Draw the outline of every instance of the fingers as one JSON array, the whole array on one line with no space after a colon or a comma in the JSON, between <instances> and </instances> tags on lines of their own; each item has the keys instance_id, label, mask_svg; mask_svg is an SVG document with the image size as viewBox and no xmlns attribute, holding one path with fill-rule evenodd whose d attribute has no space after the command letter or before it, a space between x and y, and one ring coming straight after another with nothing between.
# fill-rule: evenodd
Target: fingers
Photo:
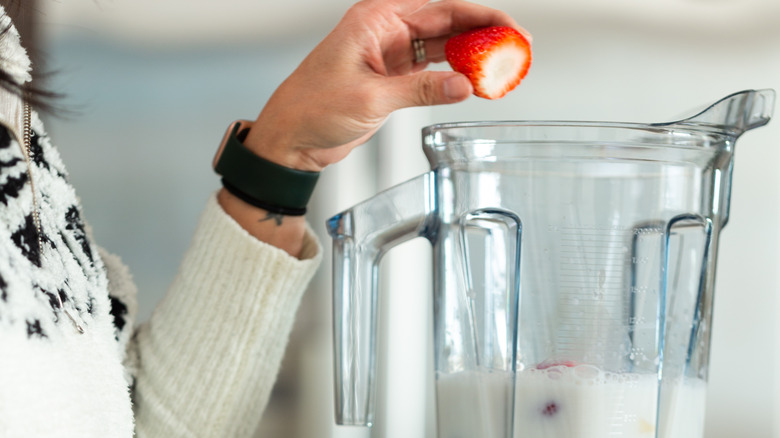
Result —
<instances>
[{"instance_id":1,"label":"fingers","mask_svg":"<svg viewBox=\"0 0 780 438\"><path fill-rule=\"evenodd\" d=\"M435 105L455 103L464 100L470 96L473 90L471 84L467 78L459 73L449 72L422 71L413 74L388 78L383 85L383 95L388 97L385 101L387 107L381 109L388 113L406 107Z\"/></svg>"},{"instance_id":2,"label":"fingers","mask_svg":"<svg viewBox=\"0 0 780 438\"><path fill-rule=\"evenodd\" d=\"M427 4L429 0L368 0L373 1L383 5L383 6L392 8L393 11L400 16L404 16L412 14Z\"/></svg>"},{"instance_id":3,"label":"fingers","mask_svg":"<svg viewBox=\"0 0 780 438\"><path fill-rule=\"evenodd\" d=\"M524 29L510 16L502 11L460 0L447 0L428 4L415 12L402 18L409 27L414 38L426 39L446 36L462 32L473 28L489 26L507 26L515 28L530 40L531 34Z\"/></svg>"},{"instance_id":4,"label":"fingers","mask_svg":"<svg viewBox=\"0 0 780 438\"><path fill-rule=\"evenodd\" d=\"M445 51L445 46L450 36L441 37L431 38L424 40L425 49L426 53L426 60L429 62L442 62L446 60Z\"/></svg>"}]
</instances>

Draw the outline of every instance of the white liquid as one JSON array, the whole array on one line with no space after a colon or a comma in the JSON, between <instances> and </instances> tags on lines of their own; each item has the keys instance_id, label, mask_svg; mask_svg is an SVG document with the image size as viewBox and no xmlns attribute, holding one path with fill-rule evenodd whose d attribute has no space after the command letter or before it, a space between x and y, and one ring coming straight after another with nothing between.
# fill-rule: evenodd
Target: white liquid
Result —
<instances>
[{"instance_id":1,"label":"white liquid","mask_svg":"<svg viewBox=\"0 0 780 438\"><path fill-rule=\"evenodd\" d=\"M661 414L657 416L659 383L655 374L606 373L591 365L580 365L575 367L555 366L541 370L534 369L517 373L516 402L514 413L514 438L701 438L703 434L706 383L694 378L664 384L661 397ZM505 401L511 390L511 379L508 374L466 372L440 377L437 382L439 426L438 438L507 438L509 419Z\"/></svg>"}]
</instances>

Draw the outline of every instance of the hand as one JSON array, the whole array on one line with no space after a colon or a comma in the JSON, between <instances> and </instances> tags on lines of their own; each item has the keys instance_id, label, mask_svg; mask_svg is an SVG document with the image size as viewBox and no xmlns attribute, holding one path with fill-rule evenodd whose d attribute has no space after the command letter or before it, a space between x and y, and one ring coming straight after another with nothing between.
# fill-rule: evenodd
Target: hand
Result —
<instances>
[{"instance_id":1,"label":"hand","mask_svg":"<svg viewBox=\"0 0 780 438\"><path fill-rule=\"evenodd\" d=\"M512 18L500 11L458 0L447 0L431 3L426 0L363 0L354 5L335 28L279 87L265 106L243 143L262 157L282 165L303 170L317 171L344 158L352 149L368 140L394 110L406 107L454 103L466 99L472 92L471 83L460 73L423 71L429 62L444 62L444 44L450 36L477 27L500 25L513 27L525 33ZM427 55L426 62L415 63L411 41L415 39L424 39Z\"/></svg>"},{"instance_id":2,"label":"hand","mask_svg":"<svg viewBox=\"0 0 780 438\"><path fill-rule=\"evenodd\" d=\"M391 112L405 107L454 103L465 99L473 92L469 80L459 73L423 71L429 62L445 61L444 46L449 37L473 28L496 25L510 26L524 32L509 16L499 11L460 0L447 0L431 3L426 0L363 0L353 6L333 31L309 54L295 71L279 86L254 123L243 143L261 157L284 166L304 170L317 171L344 158L350 151L370 138ZM295 256L301 256L306 225L303 217L284 217L283 222L276 216L245 203L223 189L219 195L220 205L250 234ZM428 58L424 62L414 63L413 39L424 39Z\"/></svg>"}]
</instances>

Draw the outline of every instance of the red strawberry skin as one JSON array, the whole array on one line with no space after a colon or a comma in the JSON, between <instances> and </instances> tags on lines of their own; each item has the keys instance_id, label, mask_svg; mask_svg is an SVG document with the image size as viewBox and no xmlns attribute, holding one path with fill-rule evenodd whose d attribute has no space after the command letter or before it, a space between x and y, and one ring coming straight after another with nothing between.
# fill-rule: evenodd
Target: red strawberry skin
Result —
<instances>
[{"instance_id":1,"label":"red strawberry skin","mask_svg":"<svg viewBox=\"0 0 780 438\"><path fill-rule=\"evenodd\" d=\"M450 65L454 70L467 76L473 85L475 95L489 99L497 99L502 97L517 86L527 74L532 60L531 46L526 37L513 28L501 26L494 26L471 30L450 38L445 45L445 56Z\"/></svg>"}]
</instances>

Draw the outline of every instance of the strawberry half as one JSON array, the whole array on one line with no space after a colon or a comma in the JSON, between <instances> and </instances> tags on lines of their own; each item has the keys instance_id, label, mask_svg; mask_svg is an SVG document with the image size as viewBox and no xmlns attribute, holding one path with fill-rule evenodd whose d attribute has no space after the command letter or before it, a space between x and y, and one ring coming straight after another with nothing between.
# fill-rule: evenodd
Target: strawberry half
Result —
<instances>
[{"instance_id":1,"label":"strawberry half","mask_svg":"<svg viewBox=\"0 0 780 438\"><path fill-rule=\"evenodd\" d=\"M454 70L467 76L473 85L475 95L489 99L497 99L502 97L517 86L526 75L530 67L532 59L530 42L518 31L509 27L495 26L475 29L450 38L445 45L445 56L450 65Z\"/></svg>"},{"instance_id":2,"label":"strawberry half","mask_svg":"<svg viewBox=\"0 0 780 438\"><path fill-rule=\"evenodd\" d=\"M561 366L571 368L575 367L579 365L576 361L557 359L548 359L536 365L536 369L540 370L544 370L549 368Z\"/></svg>"}]
</instances>

